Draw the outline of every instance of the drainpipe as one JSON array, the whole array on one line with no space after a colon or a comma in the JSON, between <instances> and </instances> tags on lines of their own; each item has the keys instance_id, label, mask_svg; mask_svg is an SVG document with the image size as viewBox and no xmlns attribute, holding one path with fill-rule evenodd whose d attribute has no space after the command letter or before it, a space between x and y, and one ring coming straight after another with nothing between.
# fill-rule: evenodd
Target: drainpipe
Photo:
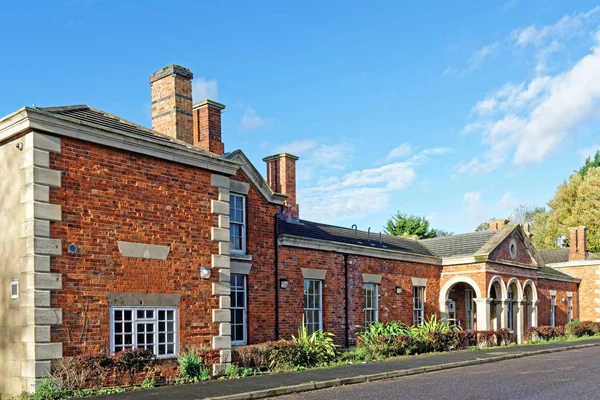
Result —
<instances>
[{"instance_id":1,"label":"drainpipe","mask_svg":"<svg viewBox=\"0 0 600 400\"><path fill-rule=\"evenodd\" d=\"M344 254L344 263L345 285L344 291L345 297L345 347L348 348L349 346L349 289L348 258L348 254Z\"/></svg>"},{"instance_id":2,"label":"drainpipe","mask_svg":"<svg viewBox=\"0 0 600 400\"><path fill-rule=\"evenodd\" d=\"M279 338L279 285L278 250L278 239L279 235L278 222L278 213L276 213L274 217L274 267L275 289L275 341Z\"/></svg>"}]
</instances>

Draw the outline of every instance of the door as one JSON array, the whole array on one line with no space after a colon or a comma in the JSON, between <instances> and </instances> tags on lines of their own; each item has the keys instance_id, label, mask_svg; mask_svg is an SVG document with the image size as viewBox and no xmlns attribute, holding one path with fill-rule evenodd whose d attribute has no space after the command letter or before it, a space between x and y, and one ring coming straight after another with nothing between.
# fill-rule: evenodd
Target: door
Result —
<instances>
[{"instance_id":1,"label":"door","mask_svg":"<svg viewBox=\"0 0 600 400\"><path fill-rule=\"evenodd\" d=\"M473 293L470 289L466 289L465 292L465 314L466 318L465 325L465 329L470 330L472 330L474 325L473 314Z\"/></svg>"},{"instance_id":2,"label":"door","mask_svg":"<svg viewBox=\"0 0 600 400\"><path fill-rule=\"evenodd\" d=\"M454 300L449 300L448 303L448 319L450 324L452 325L456 325L456 304Z\"/></svg>"}]
</instances>

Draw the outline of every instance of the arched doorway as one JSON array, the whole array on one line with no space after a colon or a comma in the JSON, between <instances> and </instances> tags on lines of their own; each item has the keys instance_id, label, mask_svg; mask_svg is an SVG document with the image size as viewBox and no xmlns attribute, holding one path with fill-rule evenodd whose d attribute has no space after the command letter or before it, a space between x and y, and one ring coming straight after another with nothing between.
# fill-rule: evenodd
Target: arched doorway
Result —
<instances>
[{"instance_id":1,"label":"arched doorway","mask_svg":"<svg viewBox=\"0 0 600 400\"><path fill-rule=\"evenodd\" d=\"M502 278L498 276L494 276L490 281L488 288L488 296L491 300L490 305L490 329L496 329L504 328L506 324L504 313L503 300L506 299L506 287Z\"/></svg>"},{"instance_id":2,"label":"arched doorway","mask_svg":"<svg viewBox=\"0 0 600 400\"><path fill-rule=\"evenodd\" d=\"M523 294L521 286L519 282L516 278L511 278L507 284L507 296L505 301L506 313L506 328L513 333L513 339L518 343L523 343L523 308L522 306Z\"/></svg>"},{"instance_id":3,"label":"arched doorway","mask_svg":"<svg viewBox=\"0 0 600 400\"><path fill-rule=\"evenodd\" d=\"M474 329L488 329L481 326L489 325L489 316L487 310L487 305L486 298L481 299L481 291L478 285L471 278L465 277L454 277L445 283L440 292L440 311L441 317L449 322L467 330ZM481 309L481 304L485 304L484 310Z\"/></svg>"},{"instance_id":4,"label":"arched doorway","mask_svg":"<svg viewBox=\"0 0 600 400\"><path fill-rule=\"evenodd\" d=\"M525 329L537 326L537 305L538 301L537 294L537 290L532 280L527 280L523 285L523 297L524 319L524 327Z\"/></svg>"}]
</instances>

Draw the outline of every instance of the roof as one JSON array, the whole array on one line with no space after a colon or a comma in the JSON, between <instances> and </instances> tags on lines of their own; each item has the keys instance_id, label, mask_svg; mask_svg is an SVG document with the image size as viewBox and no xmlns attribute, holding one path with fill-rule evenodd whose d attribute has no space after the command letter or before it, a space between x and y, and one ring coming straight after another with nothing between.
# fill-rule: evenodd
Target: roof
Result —
<instances>
[{"instance_id":1,"label":"roof","mask_svg":"<svg viewBox=\"0 0 600 400\"><path fill-rule=\"evenodd\" d=\"M557 249L548 249L538 250L538 252L542 258L545 264L551 264L569 262L569 248L559 248ZM587 252L586 256L586 260L600 260L600 256L596 254L591 252Z\"/></svg>"},{"instance_id":2,"label":"roof","mask_svg":"<svg viewBox=\"0 0 600 400\"><path fill-rule=\"evenodd\" d=\"M572 278L574 277L570 275L562 272L558 270L544 265L544 266L541 267L541 270L539 270L539 274L545 275L549 275L557 277L568 278Z\"/></svg>"},{"instance_id":3,"label":"roof","mask_svg":"<svg viewBox=\"0 0 600 400\"><path fill-rule=\"evenodd\" d=\"M493 231L487 230L486 231L458 234L445 237L419 240L419 243L425 247L433 254L440 257L472 256L494 236L500 231Z\"/></svg>"},{"instance_id":4,"label":"roof","mask_svg":"<svg viewBox=\"0 0 600 400\"><path fill-rule=\"evenodd\" d=\"M305 220L291 221L279 219L279 230L280 234L327 241L363 246L368 248L398 251L431 257L433 254L429 251L416 240L388 235L371 232L369 241L369 232L356 230L348 228L323 224Z\"/></svg>"},{"instance_id":5,"label":"roof","mask_svg":"<svg viewBox=\"0 0 600 400\"><path fill-rule=\"evenodd\" d=\"M81 121L86 122L105 127L146 137L150 137L168 142L179 144L190 147L187 143L164 134L144 127L105 112L101 110L90 107L86 105L69 105L71 106L47 107L38 107L37 109L54 115L72 118Z\"/></svg>"}]
</instances>

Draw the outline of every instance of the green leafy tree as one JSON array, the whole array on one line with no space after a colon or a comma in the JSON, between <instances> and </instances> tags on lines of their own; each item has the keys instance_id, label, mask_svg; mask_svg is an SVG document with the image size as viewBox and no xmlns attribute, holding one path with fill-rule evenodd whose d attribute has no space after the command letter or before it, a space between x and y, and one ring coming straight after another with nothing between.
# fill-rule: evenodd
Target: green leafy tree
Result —
<instances>
[{"instance_id":1,"label":"green leafy tree","mask_svg":"<svg viewBox=\"0 0 600 400\"><path fill-rule=\"evenodd\" d=\"M475 230L476 232L485 231L490 229L490 226L488 222L482 222L477 226Z\"/></svg>"},{"instance_id":2,"label":"green leafy tree","mask_svg":"<svg viewBox=\"0 0 600 400\"><path fill-rule=\"evenodd\" d=\"M600 167L600 151L597 151L593 158L592 157L588 157L585 162L583 166L577 171L584 179L588 173L590 169Z\"/></svg>"},{"instance_id":3,"label":"green leafy tree","mask_svg":"<svg viewBox=\"0 0 600 400\"><path fill-rule=\"evenodd\" d=\"M428 220L424 217L420 216L402 214L399 211L388 220L384 229L385 232L390 235L397 236L409 237L417 239L422 239L445 236L453 234L448 232L431 228Z\"/></svg>"},{"instance_id":4,"label":"green leafy tree","mask_svg":"<svg viewBox=\"0 0 600 400\"><path fill-rule=\"evenodd\" d=\"M565 243L565 238L568 238L568 228L582 225L588 227L587 244L588 249L595 252L600 251L600 168L588 168L583 176L579 171L573 174L557 188L554 198L548 202L549 209L548 213L538 213L534 218L535 231L533 237L533 243L538 248L555 248Z\"/></svg>"}]
</instances>

